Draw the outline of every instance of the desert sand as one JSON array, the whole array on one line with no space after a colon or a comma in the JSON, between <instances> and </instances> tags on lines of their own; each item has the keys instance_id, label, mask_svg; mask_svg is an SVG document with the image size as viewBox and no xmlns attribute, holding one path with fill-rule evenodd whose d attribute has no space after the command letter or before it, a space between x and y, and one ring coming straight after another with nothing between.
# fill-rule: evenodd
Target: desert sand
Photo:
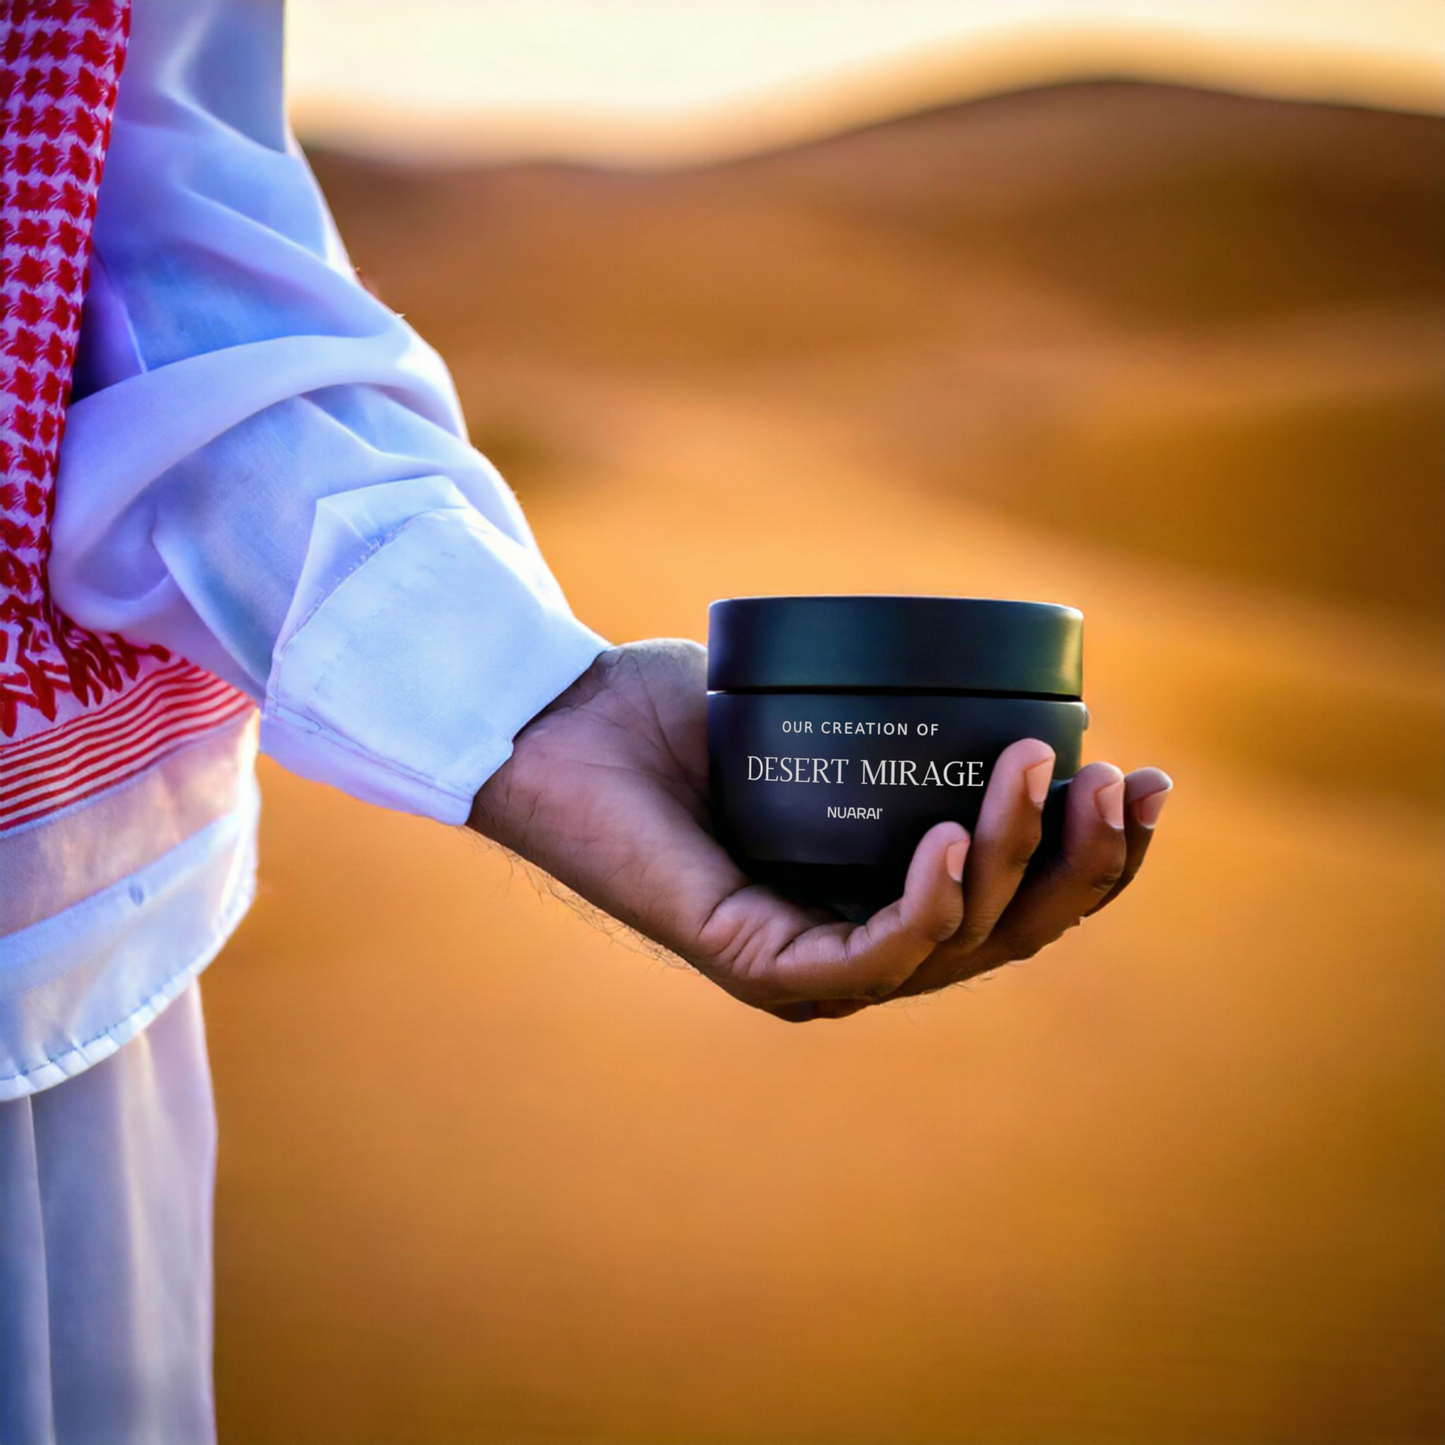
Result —
<instances>
[{"instance_id":1,"label":"desert sand","mask_svg":"<svg viewBox=\"0 0 1445 1445\"><path fill-rule=\"evenodd\" d=\"M1440 558L1445 441L1445 267L1440 200L1445 121L1103 84L1000 97L705 171L632 175L547 166L436 172L321 154L316 165L361 270L452 362L475 438L507 473L578 613L612 638L702 634L713 597L771 591L926 591L1066 600L1085 610L1091 756L1165 766L1178 780L1151 863L1128 899L1036 960L944 995L800 1030L745 1011L690 973L594 926L475 838L368 808L266 766L262 891L252 917L205 981L223 1133L218 1210L218 1383L223 1435L238 1442L809 1442L1427 1442L1445 1435L1445 970L1442 966Z\"/></svg>"}]
</instances>

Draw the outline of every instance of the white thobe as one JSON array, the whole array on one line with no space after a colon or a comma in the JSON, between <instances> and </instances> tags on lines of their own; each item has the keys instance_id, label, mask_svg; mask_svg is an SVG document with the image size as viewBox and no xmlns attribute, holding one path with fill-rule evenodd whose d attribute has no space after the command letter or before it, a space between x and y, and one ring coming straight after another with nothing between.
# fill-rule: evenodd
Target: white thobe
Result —
<instances>
[{"instance_id":1,"label":"white thobe","mask_svg":"<svg viewBox=\"0 0 1445 1445\"><path fill-rule=\"evenodd\" d=\"M81 625L163 645L247 691L261 706L260 745L289 768L381 805L460 824L478 787L508 756L514 734L591 663L604 642L572 616L504 482L468 442L451 382L438 357L358 282L283 115L281 0L137 0L94 233L95 252L57 491L50 578L54 600ZM195 978L244 914L253 886L256 811L253 728L237 723L107 797L0 841L0 1104L0 1442L209 1440L209 1234L211 1107Z\"/></svg>"}]
</instances>

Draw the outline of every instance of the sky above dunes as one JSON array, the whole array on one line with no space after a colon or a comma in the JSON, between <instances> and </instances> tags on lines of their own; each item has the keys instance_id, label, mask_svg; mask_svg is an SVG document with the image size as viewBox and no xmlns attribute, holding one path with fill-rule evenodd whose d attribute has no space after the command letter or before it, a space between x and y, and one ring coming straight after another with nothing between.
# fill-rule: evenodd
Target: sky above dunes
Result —
<instances>
[{"instance_id":1,"label":"sky above dunes","mask_svg":"<svg viewBox=\"0 0 1445 1445\"><path fill-rule=\"evenodd\" d=\"M539 157L663 164L744 153L925 105L1017 87L1099 76L1165 80L1253 93L1415 110L1445 111L1445 0L888 0L489 0L289 0L288 72L293 118L307 139L388 152L503 158Z\"/></svg>"}]
</instances>

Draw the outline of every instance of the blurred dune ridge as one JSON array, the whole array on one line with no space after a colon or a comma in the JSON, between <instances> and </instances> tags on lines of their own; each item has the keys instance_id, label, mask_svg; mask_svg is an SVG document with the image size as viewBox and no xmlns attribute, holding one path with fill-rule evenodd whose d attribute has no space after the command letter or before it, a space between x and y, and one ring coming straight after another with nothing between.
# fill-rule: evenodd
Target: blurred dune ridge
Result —
<instances>
[{"instance_id":1,"label":"blurred dune ridge","mask_svg":"<svg viewBox=\"0 0 1445 1445\"><path fill-rule=\"evenodd\" d=\"M415 158L587 160L615 165L669 166L742 156L831 134L915 110L1007 92L1100 78L1192 85L1249 95L1440 114L1445 111L1445 20L1434 0L972 0L893 0L885 8L866 0L689 0L685 6L638 0L415 0L400 8L365 0L293 0L288 7L288 92L293 114L310 137L346 148Z\"/></svg>"},{"instance_id":2,"label":"blurred dune ridge","mask_svg":"<svg viewBox=\"0 0 1445 1445\"><path fill-rule=\"evenodd\" d=\"M724 164L645 172L568 165L412 166L321 150L312 157L360 270L452 364L475 440L508 475L578 613L609 636L702 635L711 598L764 591L907 591L1041 597L1085 610L1089 755L1166 766L1178 779L1152 863L1129 900L1027 966L923 1004L883 1008L837 1028L788 1030L609 940L523 882L503 858L416 820L390 817L267 769L261 902L206 984L223 1131L219 1225L218 1383L223 1433L248 1442L897 1442L1430 1442L1445 1437L1445 1069L1440 804L1445 702L1439 666L1445 461L1445 120L1112 81L1011 92Z\"/></svg>"}]
</instances>

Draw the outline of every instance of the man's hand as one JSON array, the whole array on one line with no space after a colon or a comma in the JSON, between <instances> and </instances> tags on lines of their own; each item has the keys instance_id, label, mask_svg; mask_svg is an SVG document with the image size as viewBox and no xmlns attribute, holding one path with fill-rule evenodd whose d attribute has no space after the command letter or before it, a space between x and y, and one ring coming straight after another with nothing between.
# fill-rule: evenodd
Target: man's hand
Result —
<instances>
[{"instance_id":1,"label":"man's hand","mask_svg":"<svg viewBox=\"0 0 1445 1445\"><path fill-rule=\"evenodd\" d=\"M1094 763L1079 771L1069 790L1062 854L1046 870L1023 879L1041 832L1041 801L1053 755L1045 743L1025 739L1006 749L994 767L973 837L956 823L940 823L919 840L902 897L859 926L795 905L746 877L709 832L704 648L684 641L657 640L611 649L517 736L513 757L479 790L469 825L543 869L591 903L682 957L739 1000L792 1021L841 1016L886 999L934 990L1033 954L1119 894L1139 869L1171 782L1155 768L1124 775L1111 764Z\"/></svg>"}]
</instances>

